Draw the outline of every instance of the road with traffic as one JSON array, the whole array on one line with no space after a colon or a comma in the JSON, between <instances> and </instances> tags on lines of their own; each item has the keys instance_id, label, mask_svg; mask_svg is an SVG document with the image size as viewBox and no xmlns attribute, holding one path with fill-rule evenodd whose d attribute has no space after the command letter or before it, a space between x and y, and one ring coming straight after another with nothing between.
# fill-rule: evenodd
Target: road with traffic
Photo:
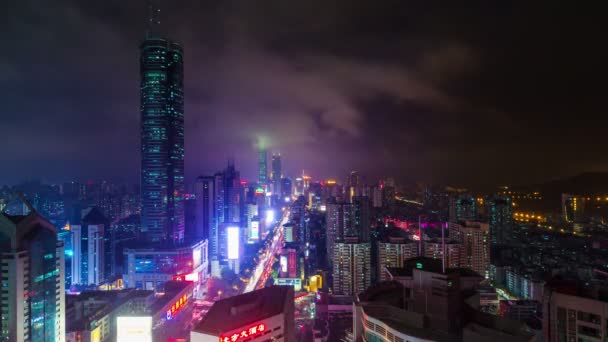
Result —
<instances>
[{"instance_id":1,"label":"road with traffic","mask_svg":"<svg viewBox=\"0 0 608 342\"><path fill-rule=\"evenodd\" d=\"M263 288L272 272L272 266L274 262L275 255L279 253L283 245L284 225L288 222L290 214L290 210L288 207L284 212L281 220L274 228L273 237L271 243L262 254L256 267L243 292L244 293L250 292L256 289Z\"/></svg>"}]
</instances>

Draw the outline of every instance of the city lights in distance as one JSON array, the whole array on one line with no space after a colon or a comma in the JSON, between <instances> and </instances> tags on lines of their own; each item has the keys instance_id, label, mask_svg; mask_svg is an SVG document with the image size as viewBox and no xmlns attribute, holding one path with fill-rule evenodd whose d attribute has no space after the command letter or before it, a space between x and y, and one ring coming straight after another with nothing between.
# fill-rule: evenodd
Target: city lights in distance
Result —
<instances>
[{"instance_id":1,"label":"city lights in distance","mask_svg":"<svg viewBox=\"0 0 608 342\"><path fill-rule=\"evenodd\" d=\"M262 335L266 330L266 324L257 324L250 327L233 333L225 336L221 335L219 339L220 342L234 342L245 339L248 339L252 337L256 337Z\"/></svg>"}]
</instances>

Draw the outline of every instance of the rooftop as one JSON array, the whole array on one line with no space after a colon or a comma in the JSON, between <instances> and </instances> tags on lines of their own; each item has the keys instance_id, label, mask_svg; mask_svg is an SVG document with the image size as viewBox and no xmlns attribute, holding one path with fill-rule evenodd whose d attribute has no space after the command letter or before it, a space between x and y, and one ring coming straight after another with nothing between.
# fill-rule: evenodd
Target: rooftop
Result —
<instances>
[{"instance_id":1,"label":"rooftop","mask_svg":"<svg viewBox=\"0 0 608 342\"><path fill-rule=\"evenodd\" d=\"M275 316L283 312L284 304L286 300L293 300L294 293L292 286L271 286L259 290L221 300L215 303L211 308L205 317L193 330L200 333L219 336L221 334L241 327L269 317Z\"/></svg>"},{"instance_id":2,"label":"rooftop","mask_svg":"<svg viewBox=\"0 0 608 342\"><path fill-rule=\"evenodd\" d=\"M443 272L442 262L440 259L436 259L424 257L415 257L405 261L403 268L388 268L389 273L393 276L402 277L411 277L414 269L416 269L439 274L447 274L458 273L462 277L481 277L479 274L467 268L448 268Z\"/></svg>"}]
</instances>

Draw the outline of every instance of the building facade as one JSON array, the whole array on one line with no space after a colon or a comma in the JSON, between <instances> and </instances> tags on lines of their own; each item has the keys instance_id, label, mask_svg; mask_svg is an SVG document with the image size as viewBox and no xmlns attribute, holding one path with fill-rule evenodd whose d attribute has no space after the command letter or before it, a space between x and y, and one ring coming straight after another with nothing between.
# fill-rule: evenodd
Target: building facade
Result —
<instances>
[{"instance_id":1,"label":"building facade","mask_svg":"<svg viewBox=\"0 0 608 342\"><path fill-rule=\"evenodd\" d=\"M0 320L0 341L30 342L65 341L65 291L64 246L57 238L57 229L37 213L30 204L26 204L30 211L28 215L12 216L0 213L0 263L1 267Z\"/></svg>"},{"instance_id":2,"label":"building facade","mask_svg":"<svg viewBox=\"0 0 608 342\"><path fill-rule=\"evenodd\" d=\"M418 255L418 243L400 238L389 238L387 242L378 241L378 268L379 280L382 281L388 280L388 276L384 270L386 268L403 268L405 260L419 256Z\"/></svg>"},{"instance_id":3,"label":"building facade","mask_svg":"<svg viewBox=\"0 0 608 342\"><path fill-rule=\"evenodd\" d=\"M272 193L281 199L285 198L281 196L282 192L281 188L282 182L282 169L281 154L272 154L272 161L271 166L272 164L271 178L270 176L273 186Z\"/></svg>"},{"instance_id":4,"label":"building facade","mask_svg":"<svg viewBox=\"0 0 608 342\"><path fill-rule=\"evenodd\" d=\"M470 221L466 221L462 224L454 223L450 223L449 228L449 234L451 239L463 245L464 253L461 254L460 267L468 268L476 272L486 278L489 278L490 262L490 224Z\"/></svg>"},{"instance_id":5,"label":"building facade","mask_svg":"<svg viewBox=\"0 0 608 342\"><path fill-rule=\"evenodd\" d=\"M355 241L338 242L335 246L333 260L333 293L338 294L353 296L363 291L371 285L371 247L370 243L359 243Z\"/></svg>"},{"instance_id":6,"label":"building facade","mask_svg":"<svg viewBox=\"0 0 608 342\"><path fill-rule=\"evenodd\" d=\"M205 317L191 332L190 342L241 342L248 341L255 342L270 341L283 342L296 341L294 327L294 290L292 286L272 286L215 302Z\"/></svg>"},{"instance_id":7,"label":"building facade","mask_svg":"<svg viewBox=\"0 0 608 342\"><path fill-rule=\"evenodd\" d=\"M126 288L134 288L148 290L154 290L159 288L164 283L176 277L184 277L189 276L188 279L194 279L201 284L205 284L209 276L208 273L209 264L208 255L208 244L207 240L202 240L191 245L177 248L165 249L124 249L124 258L125 261L123 279Z\"/></svg>"},{"instance_id":8,"label":"building facade","mask_svg":"<svg viewBox=\"0 0 608 342\"><path fill-rule=\"evenodd\" d=\"M140 47L141 151L141 189L142 211L142 232L148 240L155 242L159 241L182 242L184 238L185 223L184 218L184 118L183 67L183 49L178 43L149 34Z\"/></svg>"},{"instance_id":9,"label":"building facade","mask_svg":"<svg viewBox=\"0 0 608 342\"><path fill-rule=\"evenodd\" d=\"M543 302L543 341L551 342L566 341L605 341L608 337L608 301L604 298L592 294L588 295L584 295L575 291L546 290ZM573 292L569 294L563 292Z\"/></svg>"},{"instance_id":10,"label":"building facade","mask_svg":"<svg viewBox=\"0 0 608 342\"><path fill-rule=\"evenodd\" d=\"M215 234L217 233L215 210L215 182L213 176L202 176L197 178L195 186L196 206L196 238L205 239L210 239L212 232Z\"/></svg>"}]
</instances>

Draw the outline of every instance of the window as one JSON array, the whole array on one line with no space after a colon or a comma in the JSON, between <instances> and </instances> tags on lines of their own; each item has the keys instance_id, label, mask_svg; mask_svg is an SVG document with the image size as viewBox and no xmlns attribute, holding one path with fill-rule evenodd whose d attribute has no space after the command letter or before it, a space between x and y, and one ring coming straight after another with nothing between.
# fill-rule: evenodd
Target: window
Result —
<instances>
[{"instance_id":1,"label":"window","mask_svg":"<svg viewBox=\"0 0 608 342\"><path fill-rule=\"evenodd\" d=\"M592 337L600 338L601 336L599 329L594 328L582 325L578 325L578 330L577 328L578 333L584 335Z\"/></svg>"},{"instance_id":2,"label":"window","mask_svg":"<svg viewBox=\"0 0 608 342\"><path fill-rule=\"evenodd\" d=\"M600 316L595 314L581 311L577 311L577 319L581 321L584 321L590 323L597 324L601 324L601 320Z\"/></svg>"}]
</instances>

